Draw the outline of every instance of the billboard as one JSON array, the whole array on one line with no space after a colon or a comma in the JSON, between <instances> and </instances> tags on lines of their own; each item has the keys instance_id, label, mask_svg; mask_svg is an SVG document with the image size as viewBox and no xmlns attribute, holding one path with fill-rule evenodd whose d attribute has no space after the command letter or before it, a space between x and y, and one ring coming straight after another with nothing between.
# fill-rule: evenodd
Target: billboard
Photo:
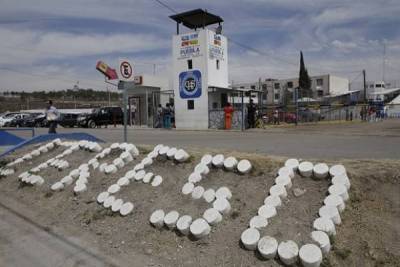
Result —
<instances>
[{"instance_id":1,"label":"billboard","mask_svg":"<svg viewBox=\"0 0 400 267\"><path fill-rule=\"evenodd\" d=\"M114 80L119 78L118 77L116 70L109 67L106 63L102 61L98 61L96 65L96 69L104 75L110 80Z\"/></svg>"}]
</instances>

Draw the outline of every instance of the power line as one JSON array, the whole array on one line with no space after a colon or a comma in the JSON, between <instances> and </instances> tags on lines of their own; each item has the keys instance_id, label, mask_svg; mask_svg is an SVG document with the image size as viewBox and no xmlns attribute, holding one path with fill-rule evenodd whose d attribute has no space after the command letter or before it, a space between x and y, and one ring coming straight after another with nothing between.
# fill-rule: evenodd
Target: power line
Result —
<instances>
[{"instance_id":1,"label":"power line","mask_svg":"<svg viewBox=\"0 0 400 267\"><path fill-rule=\"evenodd\" d=\"M171 11L175 13L178 13L178 11L177 11L171 7L159 0L155 0L155 1L164 7Z\"/></svg>"}]
</instances>

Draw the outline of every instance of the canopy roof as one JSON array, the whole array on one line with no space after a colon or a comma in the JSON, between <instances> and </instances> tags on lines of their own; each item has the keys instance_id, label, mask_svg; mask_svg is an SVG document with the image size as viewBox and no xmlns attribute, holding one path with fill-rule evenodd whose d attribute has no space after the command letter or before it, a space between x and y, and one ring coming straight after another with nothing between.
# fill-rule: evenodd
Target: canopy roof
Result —
<instances>
[{"instance_id":1,"label":"canopy roof","mask_svg":"<svg viewBox=\"0 0 400 267\"><path fill-rule=\"evenodd\" d=\"M205 10L199 9L195 9L193 10L177 14L171 16L169 17L178 23L178 24L181 23L185 26L191 29L194 29L203 27L214 24L223 22L222 18L216 15L210 13Z\"/></svg>"}]
</instances>

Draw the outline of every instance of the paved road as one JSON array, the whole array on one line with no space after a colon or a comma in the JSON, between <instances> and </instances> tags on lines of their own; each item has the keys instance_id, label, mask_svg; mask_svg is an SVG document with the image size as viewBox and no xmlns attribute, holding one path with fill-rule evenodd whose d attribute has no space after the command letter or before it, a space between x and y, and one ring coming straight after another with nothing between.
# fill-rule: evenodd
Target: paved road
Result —
<instances>
[{"instance_id":1,"label":"paved road","mask_svg":"<svg viewBox=\"0 0 400 267\"><path fill-rule=\"evenodd\" d=\"M260 153L270 155L306 158L322 158L327 159L350 158L385 158L400 159L400 119L376 123L352 123L321 125L312 125L293 127L281 127L264 130L254 130L243 132L211 131L186 131L151 129L128 129L128 141L137 144L145 144L154 145L160 143L181 147L217 148L221 149ZM59 128L58 132L84 131L95 135L109 142L121 142L123 134L121 127L115 128L111 127L107 129L67 129ZM44 133L47 129L38 129L37 133Z\"/></svg>"}]
</instances>

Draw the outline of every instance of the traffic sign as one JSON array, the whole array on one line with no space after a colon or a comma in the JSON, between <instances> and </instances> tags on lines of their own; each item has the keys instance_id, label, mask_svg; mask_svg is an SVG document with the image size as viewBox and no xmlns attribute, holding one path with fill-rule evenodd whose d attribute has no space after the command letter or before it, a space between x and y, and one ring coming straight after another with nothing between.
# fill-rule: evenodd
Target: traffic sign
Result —
<instances>
[{"instance_id":1,"label":"traffic sign","mask_svg":"<svg viewBox=\"0 0 400 267\"><path fill-rule=\"evenodd\" d=\"M133 71L133 64L131 64L128 60L122 59L124 60L120 60L119 67L120 80L125 81L132 81L134 80Z\"/></svg>"}]
</instances>

